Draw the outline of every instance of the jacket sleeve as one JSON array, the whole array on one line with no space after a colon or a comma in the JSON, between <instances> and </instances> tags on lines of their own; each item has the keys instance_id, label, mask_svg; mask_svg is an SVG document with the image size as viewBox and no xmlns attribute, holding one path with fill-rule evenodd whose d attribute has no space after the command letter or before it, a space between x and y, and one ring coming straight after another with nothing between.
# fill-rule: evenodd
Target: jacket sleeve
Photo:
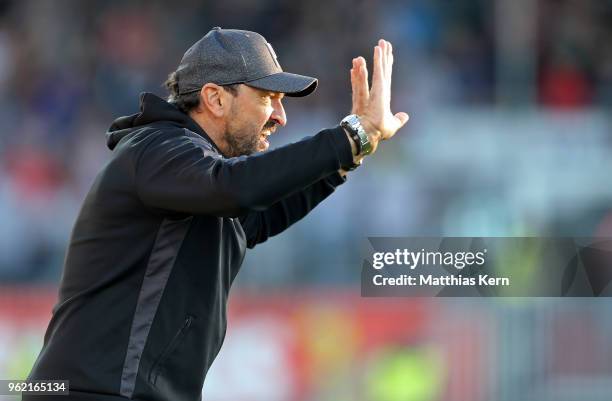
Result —
<instances>
[{"instance_id":1,"label":"jacket sleeve","mask_svg":"<svg viewBox=\"0 0 612 401\"><path fill-rule=\"evenodd\" d=\"M293 194L272 205L271 207L264 211L252 212L240 218L241 223L245 232L247 239L247 247L252 248L257 244L264 242L270 237L280 233L301 219L322 201L334 192L335 188L345 182L345 178L341 177L339 173L335 172L309 186L303 190Z\"/></svg>"},{"instance_id":2,"label":"jacket sleeve","mask_svg":"<svg viewBox=\"0 0 612 401\"><path fill-rule=\"evenodd\" d=\"M342 128L324 130L313 136L273 150L254 155L231 158L224 158L213 150L203 139L191 137L179 130L169 133L161 133L148 143L138 156L135 165L135 185L138 196L147 207L183 213L229 217L238 217L253 211L262 211L284 198L313 184L341 168L351 164L352 156L350 145Z\"/></svg>"}]
</instances>

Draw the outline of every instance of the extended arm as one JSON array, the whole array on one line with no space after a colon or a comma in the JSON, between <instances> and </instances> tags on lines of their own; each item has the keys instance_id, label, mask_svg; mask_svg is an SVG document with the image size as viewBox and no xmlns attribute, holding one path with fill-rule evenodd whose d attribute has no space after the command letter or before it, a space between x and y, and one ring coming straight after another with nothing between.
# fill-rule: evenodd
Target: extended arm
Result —
<instances>
[{"instance_id":1,"label":"extended arm","mask_svg":"<svg viewBox=\"0 0 612 401\"><path fill-rule=\"evenodd\" d=\"M135 183L139 197L147 206L164 210L194 214L204 214L231 217L239 217L249 212L265 210L282 199L307 187L352 163L352 151L344 131L340 127L322 131L314 136L264 153L227 159L197 143L197 139L178 133L160 133L143 151L136 164Z\"/></svg>"},{"instance_id":2,"label":"extended arm","mask_svg":"<svg viewBox=\"0 0 612 401\"><path fill-rule=\"evenodd\" d=\"M135 167L135 183L140 200L149 207L183 213L238 217L253 211L262 211L291 195L344 168L353 164L353 154L350 143L342 127L323 131L310 138L264 153L227 159L197 143L194 139L184 135L175 134L153 140L138 157ZM381 39L374 49L374 58L372 86L368 88L367 69L363 57L354 59L351 74L353 97L353 114L358 114L375 152L379 142L390 138L408 121L408 115L402 112L394 114L390 111L391 77L393 58L391 44Z\"/></svg>"},{"instance_id":3,"label":"extended arm","mask_svg":"<svg viewBox=\"0 0 612 401\"><path fill-rule=\"evenodd\" d=\"M274 204L268 210L257 212L252 212L242 217L240 221L246 234L248 247L252 248L257 244L264 242L270 237L280 233L302 218L322 201L334 192L335 188L346 181L339 173L334 173L301 190Z\"/></svg>"}]
</instances>

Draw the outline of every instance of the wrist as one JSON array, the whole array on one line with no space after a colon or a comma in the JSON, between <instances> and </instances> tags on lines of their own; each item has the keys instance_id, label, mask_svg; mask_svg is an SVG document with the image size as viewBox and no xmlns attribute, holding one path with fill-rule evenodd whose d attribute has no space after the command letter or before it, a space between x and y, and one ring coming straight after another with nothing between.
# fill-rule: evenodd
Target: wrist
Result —
<instances>
[{"instance_id":1,"label":"wrist","mask_svg":"<svg viewBox=\"0 0 612 401\"><path fill-rule=\"evenodd\" d=\"M351 147L351 150L353 158L353 164L354 164L353 168L355 168L361 164L363 160L364 155L360 155L359 152L359 146L355 141L353 137L348 131L346 128L342 127L345 133L347 140L348 140Z\"/></svg>"},{"instance_id":2,"label":"wrist","mask_svg":"<svg viewBox=\"0 0 612 401\"><path fill-rule=\"evenodd\" d=\"M359 116L354 114L351 114L343 118L340 125L350 137L356 146L356 155L362 157L371 154L374 149L371 140L372 139L365 131Z\"/></svg>"},{"instance_id":3,"label":"wrist","mask_svg":"<svg viewBox=\"0 0 612 401\"><path fill-rule=\"evenodd\" d=\"M347 130L346 128L342 127L350 144L353 157L357 156L358 152L358 148L357 145L351 135Z\"/></svg>"},{"instance_id":4,"label":"wrist","mask_svg":"<svg viewBox=\"0 0 612 401\"><path fill-rule=\"evenodd\" d=\"M377 144L381 135L380 131L364 116L359 116L363 128L370 142L373 146L373 147L377 147L374 145Z\"/></svg>"}]
</instances>

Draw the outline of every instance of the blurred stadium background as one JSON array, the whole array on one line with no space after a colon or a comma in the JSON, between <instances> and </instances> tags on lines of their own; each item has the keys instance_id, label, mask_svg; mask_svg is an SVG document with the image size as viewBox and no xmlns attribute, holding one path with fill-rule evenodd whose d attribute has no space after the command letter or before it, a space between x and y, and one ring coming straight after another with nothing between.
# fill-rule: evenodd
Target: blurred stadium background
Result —
<instances>
[{"instance_id":1,"label":"blurred stadium background","mask_svg":"<svg viewBox=\"0 0 612 401\"><path fill-rule=\"evenodd\" d=\"M612 116L612 0L453 0L284 2L235 0L216 1L0 1L0 379L24 379L39 350L55 297L67 240L81 201L96 172L109 156L103 133L115 117L136 112L141 90L166 95L160 85L177 64L186 48L214 26L258 30L272 43L285 69L319 77L321 86L313 97L286 101L289 125L272 138L277 146L336 124L350 110L349 70L352 57L363 54L370 61L372 46L380 36L393 42L395 53L393 109L411 114L409 125L350 177L348 183L304 221L250 253L231 295L229 335L204 387L205 399L259 401L465 401L609 401L612 393L612 302L599 299L482 299L367 299L359 297L360 249L367 236L610 236L612 232Z\"/></svg>"}]
</instances>

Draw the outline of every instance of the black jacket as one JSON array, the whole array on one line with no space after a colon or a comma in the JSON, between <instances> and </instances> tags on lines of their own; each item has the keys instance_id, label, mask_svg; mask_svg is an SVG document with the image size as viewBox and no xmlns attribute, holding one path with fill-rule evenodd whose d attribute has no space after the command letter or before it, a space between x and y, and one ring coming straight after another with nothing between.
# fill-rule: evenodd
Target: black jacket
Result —
<instances>
[{"instance_id":1,"label":"black jacket","mask_svg":"<svg viewBox=\"0 0 612 401\"><path fill-rule=\"evenodd\" d=\"M85 200L73 230L67 254L57 303L44 338L44 345L29 377L33 380L50 379L69 379L71 396L51 397L63 400L137 400L194 401L200 399L204 378L222 344L226 329L226 304L230 287L240 267L246 250L281 232L305 215L344 181L336 170L352 163L350 144L341 128L328 129L296 143L248 157L224 158L203 130L188 116L154 94L143 94L140 113L115 120L107 135L112 157L96 178ZM31 400L45 400L40 395Z\"/></svg>"}]
</instances>

